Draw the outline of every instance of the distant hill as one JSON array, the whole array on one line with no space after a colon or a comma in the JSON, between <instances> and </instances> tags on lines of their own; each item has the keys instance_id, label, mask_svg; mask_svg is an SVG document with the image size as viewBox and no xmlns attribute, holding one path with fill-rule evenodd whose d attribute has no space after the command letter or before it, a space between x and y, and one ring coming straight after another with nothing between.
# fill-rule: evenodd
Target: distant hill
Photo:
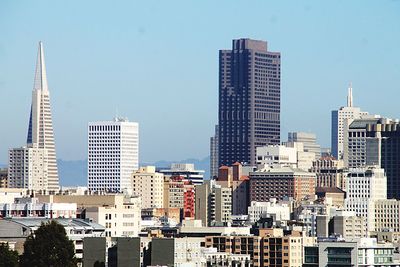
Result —
<instances>
[{"instance_id":1,"label":"distant hill","mask_svg":"<svg viewBox=\"0 0 400 267\"><path fill-rule=\"evenodd\" d=\"M69 161L58 159L58 166L60 182L61 186L66 186L87 185L87 160L81 160ZM140 163L141 166L152 165L162 168L169 168L172 163L190 163L194 164L196 169L203 170L205 171L204 179L209 179L210 175L209 170L209 163L210 159L209 156L202 159L188 159L177 161L167 161L163 160L155 162L146 162Z\"/></svg>"}]
</instances>

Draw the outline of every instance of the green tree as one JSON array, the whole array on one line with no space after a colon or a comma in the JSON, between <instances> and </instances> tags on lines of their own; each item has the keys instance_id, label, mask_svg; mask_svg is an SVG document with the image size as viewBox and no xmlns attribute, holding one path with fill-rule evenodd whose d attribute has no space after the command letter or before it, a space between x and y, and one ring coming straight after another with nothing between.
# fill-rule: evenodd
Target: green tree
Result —
<instances>
[{"instance_id":1,"label":"green tree","mask_svg":"<svg viewBox=\"0 0 400 267\"><path fill-rule=\"evenodd\" d=\"M0 243L0 267L17 267L18 265L19 257L17 252L12 250L10 250L8 243Z\"/></svg>"},{"instance_id":2,"label":"green tree","mask_svg":"<svg viewBox=\"0 0 400 267\"><path fill-rule=\"evenodd\" d=\"M35 232L28 237L24 244L24 252L21 258L20 267L40 267L44 266L59 267L69 267L76 266L77 262L75 256L74 247L73 242L68 239L66 232L63 226L55 221L53 220L45 224L43 223Z\"/></svg>"}]
</instances>

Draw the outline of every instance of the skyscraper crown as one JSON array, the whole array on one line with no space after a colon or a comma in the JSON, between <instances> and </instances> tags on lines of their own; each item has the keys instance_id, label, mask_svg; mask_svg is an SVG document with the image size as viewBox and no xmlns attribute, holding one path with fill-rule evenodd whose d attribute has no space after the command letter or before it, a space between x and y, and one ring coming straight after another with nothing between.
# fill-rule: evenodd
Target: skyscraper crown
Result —
<instances>
[{"instance_id":1,"label":"skyscraper crown","mask_svg":"<svg viewBox=\"0 0 400 267\"><path fill-rule=\"evenodd\" d=\"M40 90L47 91L48 89L47 77L46 72L44 56L43 45L41 41L40 40L39 45L37 59L35 75L34 84L34 86L33 90Z\"/></svg>"}]
</instances>

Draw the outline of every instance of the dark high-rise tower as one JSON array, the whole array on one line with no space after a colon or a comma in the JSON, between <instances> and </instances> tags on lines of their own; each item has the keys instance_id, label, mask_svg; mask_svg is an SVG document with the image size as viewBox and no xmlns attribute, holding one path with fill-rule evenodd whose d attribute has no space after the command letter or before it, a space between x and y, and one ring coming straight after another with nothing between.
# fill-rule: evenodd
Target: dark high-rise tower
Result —
<instances>
[{"instance_id":1,"label":"dark high-rise tower","mask_svg":"<svg viewBox=\"0 0 400 267\"><path fill-rule=\"evenodd\" d=\"M390 199L394 198L400 200L400 125L398 120L380 119L376 124L367 124L365 128L366 130L366 165L377 165L384 169L387 177L387 198Z\"/></svg>"},{"instance_id":2,"label":"dark high-rise tower","mask_svg":"<svg viewBox=\"0 0 400 267\"><path fill-rule=\"evenodd\" d=\"M255 164L256 147L271 144L280 144L280 53L267 51L267 42L248 39L233 40L232 50L220 50L219 55L219 165L230 165L237 161Z\"/></svg>"}]
</instances>

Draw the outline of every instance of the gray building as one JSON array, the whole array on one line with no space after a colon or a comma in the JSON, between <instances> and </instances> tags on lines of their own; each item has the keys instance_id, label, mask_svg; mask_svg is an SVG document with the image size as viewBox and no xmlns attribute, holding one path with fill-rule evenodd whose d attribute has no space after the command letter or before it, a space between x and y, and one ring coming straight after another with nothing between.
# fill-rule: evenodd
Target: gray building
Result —
<instances>
[{"instance_id":1,"label":"gray building","mask_svg":"<svg viewBox=\"0 0 400 267\"><path fill-rule=\"evenodd\" d=\"M208 181L202 185L197 185L195 191L195 218L202 220L202 224L205 226L209 226L226 224L231 222L232 208L232 188L220 186L214 183L216 182L212 180Z\"/></svg>"},{"instance_id":2,"label":"gray building","mask_svg":"<svg viewBox=\"0 0 400 267\"><path fill-rule=\"evenodd\" d=\"M219 153L218 151L219 141L218 125L215 126L215 130L214 137L213 135L210 139L210 178L216 178L218 175L218 171L219 167L218 163Z\"/></svg>"},{"instance_id":3,"label":"gray building","mask_svg":"<svg viewBox=\"0 0 400 267\"><path fill-rule=\"evenodd\" d=\"M381 118L372 116L351 120L347 120L348 124L344 131L344 163L346 167L351 168L357 168L366 166L366 129L367 125L371 125L379 123L380 120L382 120Z\"/></svg>"},{"instance_id":4,"label":"gray building","mask_svg":"<svg viewBox=\"0 0 400 267\"><path fill-rule=\"evenodd\" d=\"M236 162L255 164L257 146L276 145L280 143L280 73L281 61L279 52L270 52L267 48L267 42L248 39L233 40L231 50L220 50L219 55L219 158L219 165L230 165Z\"/></svg>"},{"instance_id":5,"label":"gray building","mask_svg":"<svg viewBox=\"0 0 400 267\"><path fill-rule=\"evenodd\" d=\"M97 266L101 266L101 264L105 264L106 262L106 238L104 237L85 237L83 240L83 266Z\"/></svg>"},{"instance_id":6,"label":"gray building","mask_svg":"<svg viewBox=\"0 0 400 267\"><path fill-rule=\"evenodd\" d=\"M356 216L353 214L340 211L337 215L333 216L327 215L317 215L316 219L317 223L317 237L324 238L331 236L340 236L346 239L351 238L361 238L367 236L364 227L365 223L365 219L360 216Z\"/></svg>"},{"instance_id":7,"label":"gray building","mask_svg":"<svg viewBox=\"0 0 400 267\"><path fill-rule=\"evenodd\" d=\"M315 158L316 160L320 158L321 156L321 148L319 144L317 144L316 139L316 134L312 133L300 132L289 132L288 135L288 142L298 142L303 143L303 148L304 152L310 152L315 153Z\"/></svg>"},{"instance_id":8,"label":"gray building","mask_svg":"<svg viewBox=\"0 0 400 267\"><path fill-rule=\"evenodd\" d=\"M146 251L142 244L140 237L133 238L125 237L117 237L115 243L112 247L108 249L108 267L130 267L141 266L145 266L148 264L144 264L143 256Z\"/></svg>"},{"instance_id":9,"label":"gray building","mask_svg":"<svg viewBox=\"0 0 400 267\"><path fill-rule=\"evenodd\" d=\"M115 238L97 237L85 237L83 241L83 266L97 266L120 267L129 267L150 266L150 246L151 238L143 237L119 237Z\"/></svg>"},{"instance_id":10,"label":"gray building","mask_svg":"<svg viewBox=\"0 0 400 267\"><path fill-rule=\"evenodd\" d=\"M191 237L185 237L181 238L153 238L151 242L151 266L191 266L196 267L205 266L205 260L202 252L203 246L201 245L205 243L205 238Z\"/></svg>"},{"instance_id":11,"label":"gray building","mask_svg":"<svg viewBox=\"0 0 400 267\"><path fill-rule=\"evenodd\" d=\"M308 246L304 247L304 260L303 267L320 266L318 267L335 266L351 267L364 266L398 266L398 262L395 261L393 256L394 248L392 244L388 243L384 244L378 243L376 239L372 238L348 239L339 238L333 237L335 238L318 239L318 246Z\"/></svg>"}]
</instances>

